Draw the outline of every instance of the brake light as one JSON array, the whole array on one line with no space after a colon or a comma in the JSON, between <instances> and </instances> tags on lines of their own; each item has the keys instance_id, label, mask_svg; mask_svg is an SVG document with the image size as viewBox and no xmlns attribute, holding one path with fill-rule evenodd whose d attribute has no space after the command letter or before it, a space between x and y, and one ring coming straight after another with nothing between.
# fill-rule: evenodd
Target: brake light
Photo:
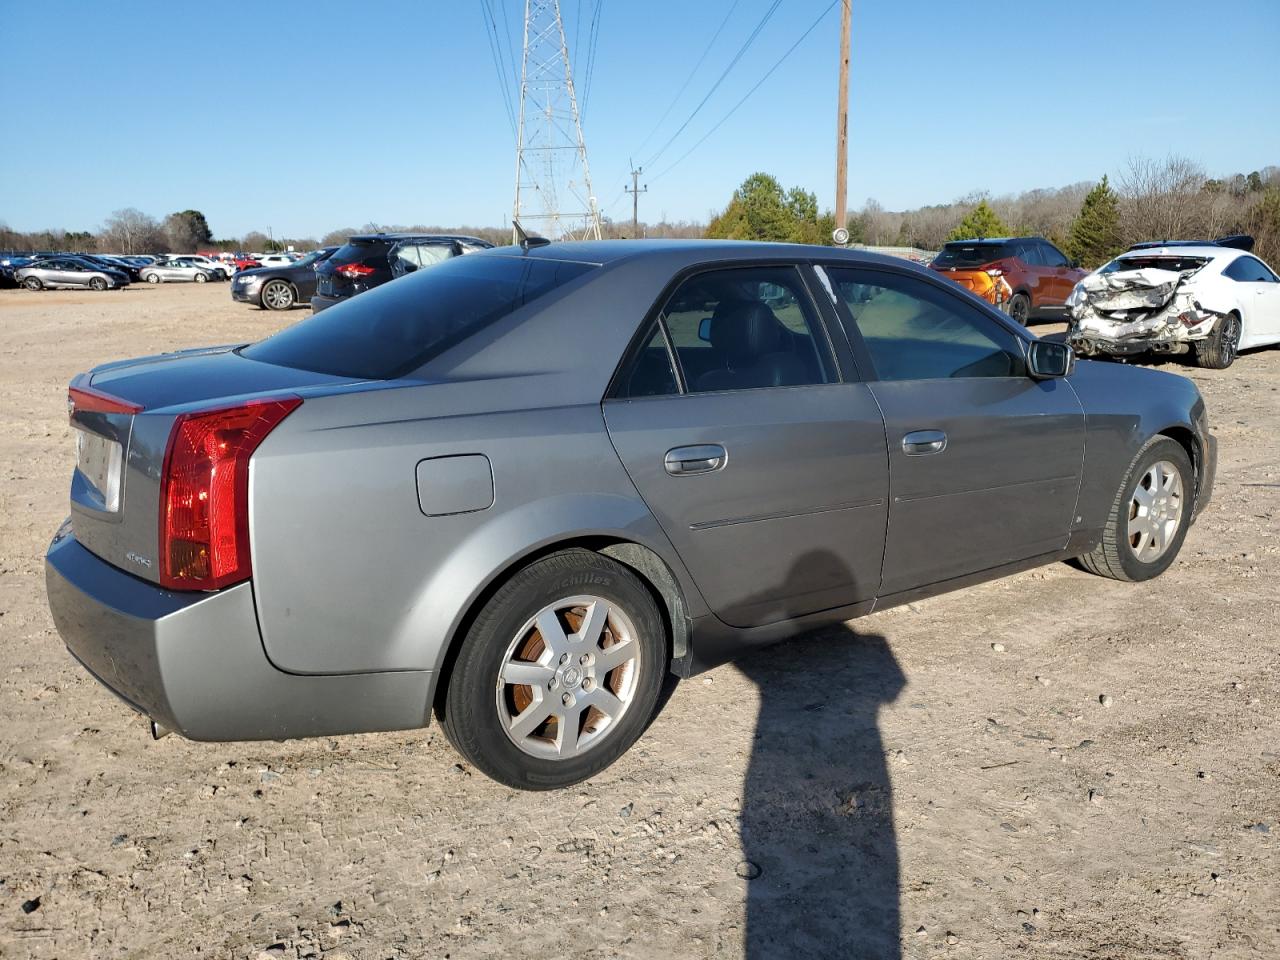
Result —
<instances>
[{"instance_id":1,"label":"brake light","mask_svg":"<svg viewBox=\"0 0 1280 960\"><path fill-rule=\"evenodd\" d=\"M142 411L142 406L110 395L104 392L88 387L69 387L68 392L69 415L73 417L78 412L92 412L122 414L135 414Z\"/></svg>"},{"instance_id":2,"label":"brake light","mask_svg":"<svg viewBox=\"0 0 1280 960\"><path fill-rule=\"evenodd\" d=\"M161 511L159 556L161 586L177 590L213 590L251 577L248 526L249 459L265 437L303 401L298 397L291 397L252 400L241 405L180 415L172 428L165 455L160 494Z\"/></svg>"},{"instance_id":3,"label":"brake light","mask_svg":"<svg viewBox=\"0 0 1280 960\"><path fill-rule=\"evenodd\" d=\"M335 271L348 279L355 280L373 273L374 268L358 262L354 262L338 266Z\"/></svg>"},{"instance_id":4,"label":"brake light","mask_svg":"<svg viewBox=\"0 0 1280 960\"><path fill-rule=\"evenodd\" d=\"M1004 276L1004 271L1000 268L996 267L991 267L983 271L993 278Z\"/></svg>"}]
</instances>

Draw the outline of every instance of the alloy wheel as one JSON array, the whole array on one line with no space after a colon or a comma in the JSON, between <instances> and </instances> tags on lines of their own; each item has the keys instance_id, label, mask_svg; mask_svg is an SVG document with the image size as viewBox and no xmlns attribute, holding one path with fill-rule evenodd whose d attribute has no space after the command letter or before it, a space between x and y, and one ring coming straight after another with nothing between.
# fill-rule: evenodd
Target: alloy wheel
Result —
<instances>
[{"instance_id":1,"label":"alloy wheel","mask_svg":"<svg viewBox=\"0 0 1280 960\"><path fill-rule=\"evenodd\" d=\"M547 605L527 621L512 640L504 656L496 686L496 707L504 732L521 751L532 756L560 760L574 757L599 745L617 726L635 699L641 667L641 646L631 619L620 607L601 597L583 595L564 598Z\"/></svg>"},{"instance_id":2,"label":"alloy wheel","mask_svg":"<svg viewBox=\"0 0 1280 960\"><path fill-rule=\"evenodd\" d=\"M292 306L294 299L291 287L283 281L276 280L269 283L264 287L262 294L262 300L267 307L274 310L280 310L287 309Z\"/></svg>"},{"instance_id":3,"label":"alloy wheel","mask_svg":"<svg viewBox=\"0 0 1280 960\"><path fill-rule=\"evenodd\" d=\"M1222 354L1225 366L1230 364L1236 358L1241 334L1241 324L1239 318L1230 313L1225 320L1222 335Z\"/></svg>"},{"instance_id":4,"label":"alloy wheel","mask_svg":"<svg viewBox=\"0 0 1280 960\"><path fill-rule=\"evenodd\" d=\"M1138 560L1145 563L1152 563L1163 555L1173 541L1182 521L1183 507L1183 484L1181 474L1174 464L1165 459L1151 465L1139 480L1131 497L1127 527L1127 537L1130 549Z\"/></svg>"}]
</instances>

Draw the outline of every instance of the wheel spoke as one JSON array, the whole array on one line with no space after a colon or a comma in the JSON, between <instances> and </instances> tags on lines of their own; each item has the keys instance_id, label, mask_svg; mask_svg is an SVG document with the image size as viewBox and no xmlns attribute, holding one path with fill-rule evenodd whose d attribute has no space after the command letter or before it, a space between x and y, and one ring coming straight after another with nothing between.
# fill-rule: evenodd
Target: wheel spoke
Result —
<instances>
[{"instance_id":1,"label":"wheel spoke","mask_svg":"<svg viewBox=\"0 0 1280 960\"><path fill-rule=\"evenodd\" d=\"M1145 488L1139 484L1134 492L1133 499L1139 506L1145 510L1149 510L1153 503L1155 494L1152 489Z\"/></svg>"},{"instance_id":2,"label":"wheel spoke","mask_svg":"<svg viewBox=\"0 0 1280 960\"><path fill-rule=\"evenodd\" d=\"M581 703L556 715L558 729L556 743L557 755L562 758L574 756L578 753L580 720L583 707Z\"/></svg>"},{"instance_id":3,"label":"wheel spoke","mask_svg":"<svg viewBox=\"0 0 1280 960\"><path fill-rule=\"evenodd\" d=\"M566 634L554 609L548 608L539 613L536 620L536 625L545 645L552 653L557 658L565 652L568 645Z\"/></svg>"},{"instance_id":4,"label":"wheel spoke","mask_svg":"<svg viewBox=\"0 0 1280 960\"><path fill-rule=\"evenodd\" d=\"M595 646L599 644L600 638L608 617L609 607L608 602L597 598L589 607L576 635L577 639Z\"/></svg>"},{"instance_id":5,"label":"wheel spoke","mask_svg":"<svg viewBox=\"0 0 1280 960\"><path fill-rule=\"evenodd\" d=\"M560 703L553 698L544 696L540 688L535 688L535 701L517 716L511 720L509 729L512 735L517 741L528 736L551 716L554 708Z\"/></svg>"},{"instance_id":6,"label":"wheel spoke","mask_svg":"<svg viewBox=\"0 0 1280 960\"><path fill-rule=\"evenodd\" d=\"M600 651L596 655L596 670L598 676L603 676L614 669L635 658L638 648L637 642L631 639L626 639Z\"/></svg>"},{"instance_id":7,"label":"wheel spoke","mask_svg":"<svg viewBox=\"0 0 1280 960\"><path fill-rule=\"evenodd\" d=\"M539 663L523 661L508 661L504 666L502 672L502 679L509 684L519 684L537 687L544 687L554 676L554 671L551 667Z\"/></svg>"},{"instance_id":8,"label":"wheel spoke","mask_svg":"<svg viewBox=\"0 0 1280 960\"><path fill-rule=\"evenodd\" d=\"M595 707L612 719L620 717L625 707L624 702L604 687L596 687L585 696L580 702Z\"/></svg>"}]
</instances>

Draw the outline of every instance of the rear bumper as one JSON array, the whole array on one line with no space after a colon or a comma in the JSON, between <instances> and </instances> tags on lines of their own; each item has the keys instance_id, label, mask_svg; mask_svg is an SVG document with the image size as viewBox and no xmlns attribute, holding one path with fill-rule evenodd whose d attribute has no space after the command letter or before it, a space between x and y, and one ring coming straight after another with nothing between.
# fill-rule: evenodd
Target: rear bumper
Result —
<instances>
[{"instance_id":1,"label":"rear bumper","mask_svg":"<svg viewBox=\"0 0 1280 960\"><path fill-rule=\"evenodd\" d=\"M165 590L113 568L80 545L65 525L51 544L46 557L46 584L50 609L57 629L70 652L96 679L137 711L192 740L212 741L276 739L422 727L428 722L432 674L422 671L315 676L286 673L275 668L266 657L257 626L251 582L213 593L182 593Z\"/></svg>"},{"instance_id":2,"label":"rear bumper","mask_svg":"<svg viewBox=\"0 0 1280 960\"><path fill-rule=\"evenodd\" d=\"M312 296L310 303L314 314L328 307L341 302L343 298L331 297L317 294Z\"/></svg>"},{"instance_id":3,"label":"rear bumper","mask_svg":"<svg viewBox=\"0 0 1280 960\"><path fill-rule=\"evenodd\" d=\"M1077 332L1068 332L1066 341L1078 355L1086 357L1101 355L1112 356L1130 356L1147 353L1183 354L1192 351L1194 340L1189 339L1173 339L1169 337L1133 337L1122 339L1111 339L1100 335Z\"/></svg>"}]
</instances>

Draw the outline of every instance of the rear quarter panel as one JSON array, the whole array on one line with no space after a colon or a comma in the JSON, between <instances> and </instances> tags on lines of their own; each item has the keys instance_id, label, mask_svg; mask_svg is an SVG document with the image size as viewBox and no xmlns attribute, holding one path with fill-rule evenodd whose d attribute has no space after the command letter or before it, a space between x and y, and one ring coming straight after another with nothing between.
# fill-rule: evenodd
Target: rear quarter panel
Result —
<instances>
[{"instance_id":1,"label":"rear quarter panel","mask_svg":"<svg viewBox=\"0 0 1280 960\"><path fill-rule=\"evenodd\" d=\"M1076 530L1101 530L1120 485L1137 452L1153 436L1177 427L1198 434L1197 424L1203 422L1204 403L1195 384L1182 376L1135 366L1084 360L1078 362L1069 382L1078 395L1086 416L1086 447Z\"/></svg>"}]
</instances>

